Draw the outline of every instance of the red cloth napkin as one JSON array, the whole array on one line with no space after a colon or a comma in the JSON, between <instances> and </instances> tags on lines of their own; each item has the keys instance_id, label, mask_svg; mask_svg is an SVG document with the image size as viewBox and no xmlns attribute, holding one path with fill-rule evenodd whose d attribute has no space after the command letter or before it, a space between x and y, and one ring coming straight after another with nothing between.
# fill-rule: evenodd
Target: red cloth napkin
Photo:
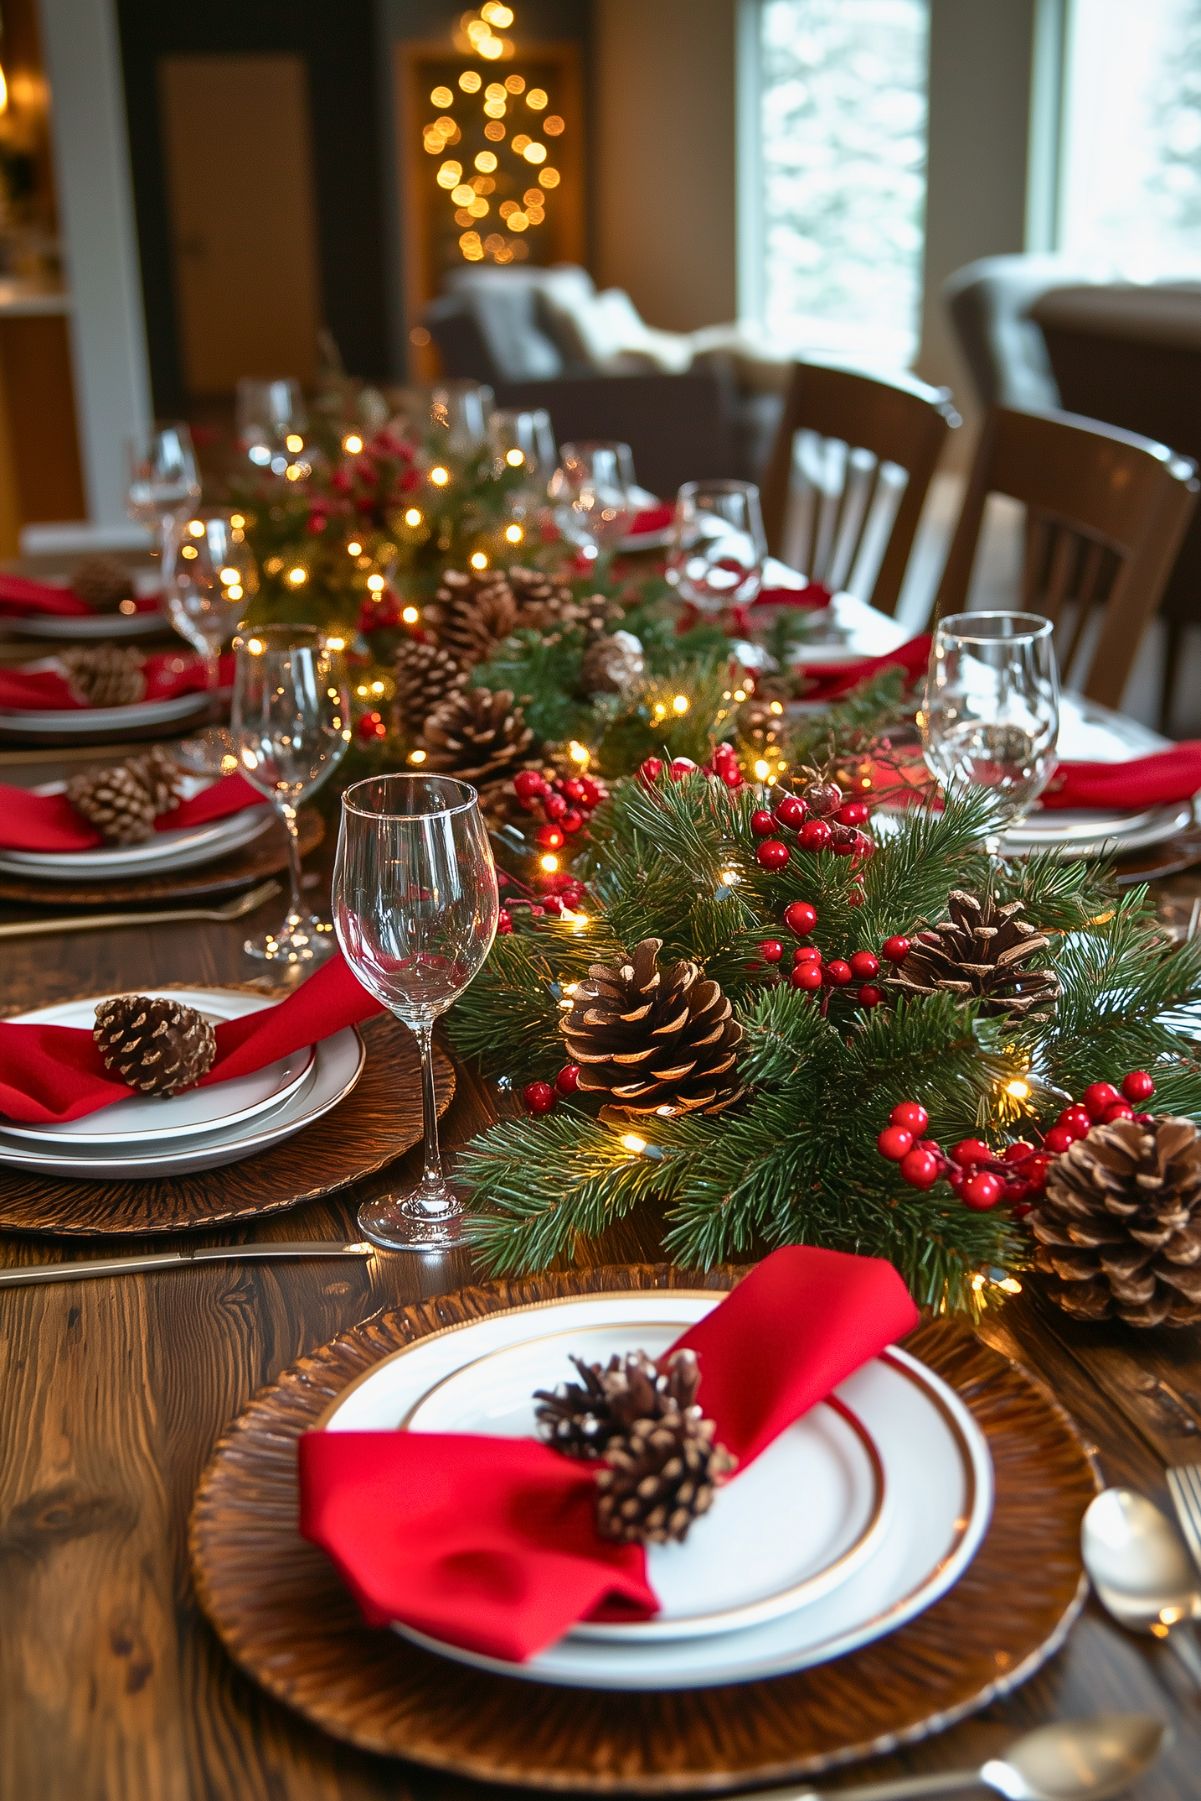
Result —
<instances>
[{"instance_id":1,"label":"red cloth napkin","mask_svg":"<svg viewBox=\"0 0 1201 1801\"><path fill-rule=\"evenodd\" d=\"M829 605L833 598L832 591L820 582L806 580L800 586L779 586L762 588L754 603L753 608L780 606L784 607L823 608Z\"/></svg>"},{"instance_id":2,"label":"red cloth napkin","mask_svg":"<svg viewBox=\"0 0 1201 1801\"><path fill-rule=\"evenodd\" d=\"M1201 791L1201 741L1184 741L1164 750L1121 763L1062 761L1041 799L1042 807L1052 809L1136 809L1190 800Z\"/></svg>"},{"instance_id":3,"label":"red cloth napkin","mask_svg":"<svg viewBox=\"0 0 1201 1801\"><path fill-rule=\"evenodd\" d=\"M73 694L63 673L57 668L31 670L19 667L0 668L0 708L19 710L84 710L87 705ZM206 669L202 659L173 651L148 656L142 664L146 680L145 701L161 701L205 689ZM232 655L221 658L219 681L222 688L232 685L234 665Z\"/></svg>"},{"instance_id":4,"label":"red cloth napkin","mask_svg":"<svg viewBox=\"0 0 1201 1801\"><path fill-rule=\"evenodd\" d=\"M642 1546L615 1545L599 1537L594 1523L595 1467L567 1458L539 1442L440 1432L307 1432L299 1446L300 1532L330 1555L371 1623L402 1622L441 1640L511 1661L525 1661L599 1609L644 1618L658 1611ZM916 1309L894 1267L883 1261L805 1247L787 1247L770 1255L718 1306L674 1343L699 1354L702 1408L717 1424L717 1436L745 1467L783 1431L860 1366L918 1324ZM548 1367L548 1385L560 1373Z\"/></svg>"},{"instance_id":5,"label":"red cloth napkin","mask_svg":"<svg viewBox=\"0 0 1201 1801\"><path fill-rule=\"evenodd\" d=\"M80 1118L131 1096L134 1091L107 1074L88 1028L0 1021L0 1117L37 1125ZM260 1069L297 1049L319 1041L382 1010L367 993L338 954L279 1005L216 1026L217 1054L215 1063L199 1085L206 1086Z\"/></svg>"},{"instance_id":6,"label":"red cloth napkin","mask_svg":"<svg viewBox=\"0 0 1201 1801\"><path fill-rule=\"evenodd\" d=\"M831 663L798 666L797 673L805 679L801 699L826 701L840 697L884 671L894 668L902 669L910 682L915 681L925 673L929 659L931 640L929 634L923 634L908 641L889 653L839 664Z\"/></svg>"},{"instance_id":7,"label":"red cloth napkin","mask_svg":"<svg viewBox=\"0 0 1201 1801\"><path fill-rule=\"evenodd\" d=\"M629 535L637 535L665 530L673 524L675 513L674 505L666 503L660 503L636 513L629 529Z\"/></svg>"},{"instance_id":8,"label":"red cloth napkin","mask_svg":"<svg viewBox=\"0 0 1201 1801\"><path fill-rule=\"evenodd\" d=\"M38 614L63 617L94 616L94 607L66 586L36 581L18 575L0 574L0 617L20 617ZM161 597L157 594L133 596L137 613L147 613L160 610Z\"/></svg>"},{"instance_id":9,"label":"red cloth napkin","mask_svg":"<svg viewBox=\"0 0 1201 1801\"><path fill-rule=\"evenodd\" d=\"M104 843L103 837L78 813L65 794L44 795L0 783L0 849L54 853L87 851ZM154 821L155 832L171 831L212 823L251 806L267 804L266 798L235 773L209 785Z\"/></svg>"}]
</instances>

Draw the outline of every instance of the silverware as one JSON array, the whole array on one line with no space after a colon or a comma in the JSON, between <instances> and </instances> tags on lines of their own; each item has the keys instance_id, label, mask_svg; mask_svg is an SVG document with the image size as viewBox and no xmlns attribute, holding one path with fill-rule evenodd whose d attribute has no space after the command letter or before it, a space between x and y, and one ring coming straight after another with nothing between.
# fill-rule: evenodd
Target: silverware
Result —
<instances>
[{"instance_id":1,"label":"silverware","mask_svg":"<svg viewBox=\"0 0 1201 1801\"><path fill-rule=\"evenodd\" d=\"M1167 1642L1201 1690L1201 1653L1190 1626L1201 1611L1196 1575L1182 1541L1165 1515L1146 1497L1129 1489L1109 1488L1095 1498L1085 1513L1081 1530L1082 1558L1098 1598L1117 1622L1131 1631L1149 1634Z\"/></svg>"},{"instance_id":2,"label":"silverware","mask_svg":"<svg viewBox=\"0 0 1201 1801\"><path fill-rule=\"evenodd\" d=\"M1169 1492L1181 1531L1197 1569L1201 1572L1201 1463L1167 1468L1167 1479Z\"/></svg>"},{"instance_id":3,"label":"silverware","mask_svg":"<svg viewBox=\"0 0 1201 1801\"><path fill-rule=\"evenodd\" d=\"M182 1250L17 1267L0 1270L0 1286L14 1286L184 1267L197 1263L225 1261L262 1261L276 1259L367 1257L372 1254L372 1246L365 1242L319 1241L265 1241L242 1245L190 1247Z\"/></svg>"},{"instance_id":4,"label":"silverware","mask_svg":"<svg viewBox=\"0 0 1201 1801\"><path fill-rule=\"evenodd\" d=\"M1110 1714L1087 1720L1062 1722L1036 1729L1014 1740L1003 1753L973 1770L930 1774L826 1791L826 1801L924 1801L930 1797L978 1787L987 1788L1010 1801L1105 1801L1122 1793L1155 1763L1171 1736L1169 1726L1150 1715ZM789 1789L761 1791L750 1801L823 1801L822 1791Z\"/></svg>"},{"instance_id":5,"label":"silverware","mask_svg":"<svg viewBox=\"0 0 1201 1801\"><path fill-rule=\"evenodd\" d=\"M34 936L84 930L109 929L147 924L198 921L234 921L248 914L280 891L280 884L273 879L262 883L229 901L216 906L108 914L90 914L53 918L42 917L0 924L0 937Z\"/></svg>"}]
</instances>

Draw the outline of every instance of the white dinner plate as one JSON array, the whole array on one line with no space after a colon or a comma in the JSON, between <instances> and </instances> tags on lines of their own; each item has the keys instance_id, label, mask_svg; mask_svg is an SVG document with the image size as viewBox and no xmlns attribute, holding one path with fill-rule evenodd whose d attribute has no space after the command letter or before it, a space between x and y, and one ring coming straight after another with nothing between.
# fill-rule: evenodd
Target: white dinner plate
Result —
<instances>
[{"instance_id":1,"label":"white dinner plate","mask_svg":"<svg viewBox=\"0 0 1201 1801\"><path fill-rule=\"evenodd\" d=\"M64 642L107 640L133 641L161 636L171 629L171 623L160 607L153 610L128 614L114 613L79 615L32 614L21 616L0 614L0 635ZM139 597L156 592L161 588L161 574L156 568L133 572L133 589ZM50 585L69 587L65 576L61 581L50 577Z\"/></svg>"},{"instance_id":2,"label":"white dinner plate","mask_svg":"<svg viewBox=\"0 0 1201 1801\"><path fill-rule=\"evenodd\" d=\"M602 1641L640 1643L735 1630L809 1603L845 1579L871 1553L886 1519L886 1488L882 1462L867 1427L837 1401L818 1406L786 1432L740 1478L722 1491L719 1505L692 1529L685 1544L649 1549L650 1578L663 1606L653 1621L584 1623L572 1636ZM488 1353L433 1385L404 1421L408 1429L526 1438L536 1433L534 1390L576 1377L568 1358L574 1352L598 1363L630 1349L629 1327L599 1323L550 1338L529 1340ZM639 1348L658 1358L679 1335L678 1323L651 1321L640 1326Z\"/></svg>"},{"instance_id":3,"label":"white dinner plate","mask_svg":"<svg viewBox=\"0 0 1201 1801\"><path fill-rule=\"evenodd\" d=\"M397 1631L452 1660L533 1681L616 1690L651 1690L713 1686L787 1673L827 1661L887 1634L934 1602L958 1580L984 1537L992 1507L992 1466L983 1437L957 1394L917 1360L894 1348L839 1385L837 1397L861 1423L879 1453L884 1472L887 1516L873 1549L856 1570L816 1599L741 1630L641 1642L606 1642L574 1633L522 1665L460 1649L399 1625ZM437 1384L492 1353L537 1340L551 1340L541 1387L561 1374L561 1341L597 1325L618 1329L624 1348L653 1350L718 1304L714 1293L667 1292L591 1296L513 1309L425 1338L383 1360L344 1391L322 1421L325 1430L393 1430ZM717 1497L713 1512L696 1530L711 1524L746 1472ZM658 1582L655 1547L648 1558L652 1581Z\"/></svg>"},{"instance_id":4,"label":"white dinner plate","mask_svg":"<svg viewBox=\"0 0 1201 1801\"><path fill-rule=\"evenodd\" d=\"M54 881L119 879L166 872L210 862L245 846L273 826L275 815L266 803L203 824L154 834L152 838L132 845L103 845L82 851L40 852L0 849L0 871ZM189 776L183 782L184 798L190 798L207 784ZM40 785L34 792L47 795L62 793L65 783Z\"/></svg>"},{"instance_id":5,"label":"white dinner plate","mask_svg":"<svg viewBox=\"0 0 1201 1801\"><path fill-rule=\"evenodd\" d=\"M201 1133L236 1128L281 1104L301 1087L315 1062L314 1046L306 1046L258 1071L233 1080L166 1096L140 1095L79 1119L48 1125L2 1124L4 1138L25 1140L53 1148L95 1147L110 1151L189 1138ZM96 1001L70 1001L21 1015L12 1023L47 1023L91 1030L94 1023ZM247 1009L239 1003L247 997L228 995L201 1009L212 1023L241 1016Z\"/></svg>"},{"instance_id":6,"label":"white dinner plate","mask_svg":"<svg viewBox=\"0 0 1201 1801\"><path fill-rule=\"evenodd\" d=\"M275 1098L260 1115L230 1126L214 1126L195 1133L176 1151L150 1145L115 1146L103 1151L85 1144L76 1148L56 1143L52 1149L28 1143L0 1131L0 1164L50 1174L116 1179L144 1179L197 1172L244 1159L297 1133L335 1107L355 1088L365 1062L365 1050L357 1029L348 1028L313 1046L313 1062L295 1090L282 1100ZM171 997L209 1014L228 1007L227 1017L239 1017L279 1003L263 998L220 989L171 989ZM100 996L80 1004L93 1009Z\"/></svg>"},{"instance_id":7,"label":"white dinner plate","mask_svg":"<svg viewBox=\"0 0 1201 1801\"><path fill-rule=\"evenodd\" d=\"M121 736L144 727L183 722L206 713L212 697L202 690L163 699L107 708L87 707L57 710L33 708L20 709L0 708L0 732L28 737Z\"/></svg>"}]
</instances>

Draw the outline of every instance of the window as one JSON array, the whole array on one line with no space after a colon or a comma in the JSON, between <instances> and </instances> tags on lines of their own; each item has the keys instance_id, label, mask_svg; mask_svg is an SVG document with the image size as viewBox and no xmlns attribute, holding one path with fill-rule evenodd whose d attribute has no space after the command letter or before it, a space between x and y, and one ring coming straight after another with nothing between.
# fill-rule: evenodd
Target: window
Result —
<instances>
[{"instance_id":1,"label":"window","mask_svg":"<svg viewBox=\"0 0 1201 1801\"><path fill-rule=\"evenodd\" d=\"M1069 254L1137 279L1196 273L1201 266L1201 0L1070 0L1062 142L1059 246Z\"/></svg>"},{"instance_id":2,"label":"window","mask_svg":"<svg viewBox=\"0 0 1201 1801\"><path fill-rule=\"evenodd\" d=\"M916 349L920 324L925 188L929 0L762 0L757 10L757 88L753 110L756 219L751 284L758 312L773 340L788 348L842 351L879 361L908 362Z\"/></svg>"}]
</instances>

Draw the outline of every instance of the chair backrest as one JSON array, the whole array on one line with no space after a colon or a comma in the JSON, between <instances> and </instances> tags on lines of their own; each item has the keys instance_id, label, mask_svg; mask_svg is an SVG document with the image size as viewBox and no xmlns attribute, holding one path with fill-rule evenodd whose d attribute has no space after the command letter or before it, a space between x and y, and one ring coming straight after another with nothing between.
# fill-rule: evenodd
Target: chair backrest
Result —
<instances>
[{"instance_id":1,"label":"chair backrest","mask_svg":"<svg viewBox=\"0 0 1201 1801\"><path fill-rule=\"evenodd\" d=\"M888 379L815 362L795 363L778 432L761 484L765 528L771 553L796 561L809 578L835 591L848 590L888 614L895 609L929 484L951 429L960 423L948 390L934 388L907 377Z\"/></svg>"},{"instance_id":2,"label":"chair backrest","mask_svg":"<svg viewBox=\"0 0 1201 1801\"><path fill-rule=\"evenodd\" d=\"M935 618L965 610L987 500L992 493L1007 496L1027 508L1020 607L1049 617L1057 628L1057 646L1063 678L1100 705L1118 706L1143 632L1154 615L1198 499L1194 463L1150 439L1072 415L997 408L986 419L935 604ZM1077 669L1089 619L1099 606L1102 615L1084 667ZM1074 612L1069 636L1064 615L1070 602Z\"/></svg>"}]
</instances>

